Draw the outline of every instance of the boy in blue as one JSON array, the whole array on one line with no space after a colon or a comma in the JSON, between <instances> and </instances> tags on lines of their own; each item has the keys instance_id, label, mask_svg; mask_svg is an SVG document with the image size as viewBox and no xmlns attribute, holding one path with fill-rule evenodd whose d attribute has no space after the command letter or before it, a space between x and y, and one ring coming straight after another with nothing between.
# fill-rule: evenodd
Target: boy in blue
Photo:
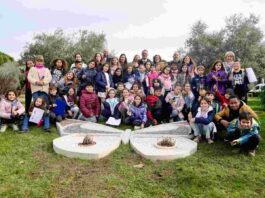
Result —
<instances>
[{"instance_id":1,"label":"boy in blue","mask_svg":"<svg viewBox=\"0 0 265 198\"><path fill-rule=\"evenodd\" d=\"M195 99L197 102L199 97L200 93L199 95L200 90L204 89L205 91L207 88L207 86L205 72L205 67L203 65L199 65L197 68L197 74L192 78L191 83L192 91L195 97Z\"/></svg>"},{"instance_id":2,"label":"boy in blue","mask_svg":"<svg viewBox=\"0 0 265 198\"><path fill-rule=\"evenodd\" d=\"M238 145L242 151L247 151L250 156L255 156L255 150L260 140L259 132L260 128L258 124L248 112L243 112L239 114L239 118L234 120L229 124L228 129L227 128L228 133L225 139L229 141L230 141L231 146L235 146Z\"/></svg>"}]
</instances>

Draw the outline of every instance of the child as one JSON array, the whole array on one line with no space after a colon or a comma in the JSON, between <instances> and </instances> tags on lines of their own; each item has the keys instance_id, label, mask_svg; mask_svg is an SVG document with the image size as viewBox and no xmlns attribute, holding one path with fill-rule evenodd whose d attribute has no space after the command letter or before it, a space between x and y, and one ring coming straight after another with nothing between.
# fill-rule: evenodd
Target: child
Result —
<instances>
[{"instance_id":1,"label":"child","mask_svg":"<svg viewBox=\"0 0 265 198\"><path fill-rule=\"evenodd\" d=\"M215 94L218 100L220 101L222 108L223 109L228 106L229 102L229 100L230 96L234 95L233 90L229 88L226 89L225 92L224 96L219 93L219 91L218 91L216 86L213 87L215 88L213 88L215 92Z\"/></svg>"},{"instance_id":2,"label":"child","mask_svg":"<svg viewBox=\"0 0 265 198\"><path fill-rule=\"evenodd\" d=\"M80 83L80 86L81 90L84 89L88 82L89 83L95 84L95 78L97 74L97 71L95 67L96 63L94 62L96 61L90 60L87 67L82 69L80 73L79 73L77 77Z\"/></svg>"},{"instance_id":3,"label":"child","mask_svg":"<svg viewBox=\"0 0 265 198\"><path fill-rule=\"evenodd\" d=\"M188 67L187 65L182 65L181 69L180 67L180 72L178 73L176 83L182 86L183 87L186 83L190 83L191 81L191 77L189 72Z\"/></svg>"},{"instance_id":4,"label":"child","mask_svg":"<svg viewBox=\"0 0 265 198\"><path fill-rule=\"evenodd\" d=\"M111 90L110 88L107 94L107 98L103 103L104 108L101 113L104 118L107 119L110 117L114 117L115 119L119 119L120 117L120 113L118 109L119 100L116 96L115 98L115 89L112 88Z\"/></svg>"},{"instance_id":5,"label":"child","mask_svg":"<svg viewBox=\"0 0 265 198\"><path fill-rule=\"evenodd\" d=\"M199 91L202 90L206 90L207 86L206 85L206 77L204 73L205 71L205 67L201 65L200 64L197 68L197 75L196 73L194 77L193 77L191 81L192 91L195 97L195 100L198 100L199 96Z\"/></svg>"},{"instance_id":6,"label":"child","mask_svg":"<svg viewBox=\"0 0 265 198\"><path fill-rule=\"evenodd\" d=\"M216 60L218 61L215 61L212 68L210 73L207 76L207 77L206 81L210 89L210 91L213 91L213 89L214 86L215 84L218 91L221 95L224 95L225 91L225 87L227 83L228 79L227 80L227 75L225 71L224 67L221 61L220 60Z\"/></svg>"},{"instance_id":7,"label":"child","mask_svg":"<svg viewBox=\"0 0 265 198\"><path fill-rule=\"evenodd\" d=\"M152 125L157 125L160 120L161 122L162 108L162 103L160 99L157 95L153 94L151 94L147 96L145 100L147 104L147 114L148 122ZM160 89L162 88L157 88L153 91L156 92L157 92L158 89L162 90Z\"/></svg>"},{"instance_id":8,"label":"child","mask_svg":"<svg viewBox=\"0 0 265 198\"><path fill-rule=\"evenodd\" d=\"M99 72L102 71L103 63L103 57L101 53L96 53L94 56L93 60L95 63L96 70Z\"/></svg>"},{"instance_id":9,"label":"child","mask_svg":"<svg viewBox=\"0 0 265 198\"><path fill-rule=\"evenodd\" d=\"M152 86L152 84L153 80L158 78L159 74L156 70L155 66L153 65L151 65L150 71L147 75L148 79L148 84L149 90Z\"/></svg>"},{"instance_id":10,"label":"child","mask_svg":"<svg viewBox=\"0 0 265 198\"><path fill-rule=\"evenodd\" d=\"M129 110L127 112L128 117L125 120L125 124L132 124L137 130L140 125L140 128L144 128L145 124L147 120L146 112L146 108L141 97L138 95L136 95L132 104L132 105L129 106Z\"/></svg>"},{"instance_id":11,"label":"child","mask_svg":"<svg viewBox=\"0 0 265 198\"><path fill-rule=\"evenodd\" d=\"M113 57L111 60L110 65L110 74L113 76L116 70L119 68L121 69L121 66L119 65L118 58L117 57Z\"/></svg>"},{"instance_id":12,"label":"child","mask_svg":"<svg viewBox=\"0 0 265 198\"><path fill-rule=\"evenodd\" d=\"M170 67L171 71L172 78L172 82L171 85L172 83L171 87L174 88L177 81L177 77L179 72L178 68L179 69L177 64L174 62L172 62Z\"/></svg>"},{"instance_id":13,"label":"child","mask_svg":"<svg viewBox=\"0 0 265 198\"><path fill-rule=\"evenodd\" d=\"M97 122L97 120L100 114L100 106L99 99L95 93L94 94L94 89L92 84L90 83L88 83L85 88L86 89L82 90L82 94L80 98L80 110L82 114L80 115L78 119L86 121L95 122Z\"/></svg>"},{"instance_id":14,"label":"child","mask_svg":"<svg viewBox=\"0 0 265 198\"><path fill-rule=\"evenodd\" d=\"M52 61L51 72L52 79L51 84L57 86L57 83L65 76L67 69L67 62L63 59L57 58Z\"/></svg>"},{"instance_id":15,"label":"child","mask_svg":"<svg viewBox=\"0 0 265 198\"><path fill-rule=\"evenodd\" d=\"M211 132L213 132L215 128L215 126L213 122L212 123L214 116L214 112L212 107L209 103L209 102L206 98L202 98L200 101L200 106L197 111L197 112L194 113L195 117L189 116L189 120L190 124L191 127L194 132L194 137L195 135L194 141L198 143L200 142L202 135L205 135L206 141L207 139L208 144L211 144L215 142L211 139Z\"/></svg>"},{"instance_id":16,"label":"child","mask_svg":"<svg viewBox=\"0 0 265 198\"><path fill-rule=\"evenodd\" d=\"M78 101L77 97L75 93L75 89L74 87L70 87L66 96L65 94L64 97L67 107L66 108L67 113L67 117L75 119L77 119L79 112L80 111L78 105Z\"/></svg>"},{"instance_id":17,"label":"child","mask_svg":"<svg viewBox=\"0 0 265 198\"><path fill-rule=\"evenodd\" d=\"M25 79L25 110L27 114L28 112L28 110L30 106L32 98L31 87L30 88L30 83L27 78L28 78L28 75L30 68L34 66L34 64L33 60L30 59L26 61Z\"/></svg>"},{"instance_id":18,"label":"child","mask_svg":"<svg viewBox=\"0 0 265 198\"><path fill-rule=\"evenodd\" d=\"M249 89L248 90L248 85L249 83L247 75L244 69L242 69L239 61L236 61L233 66L232 73L231 71L230 79L232 82L232 87L234 91L234 93L238 96L240 100L245 101L243 102L247 103L247 93Z\"/></svg>"},{"instance_id":19,"label":"child","mask_svg":"<svg viewBox=\"0 0 265 198\"><path fill-rule=\"evenodd\" d=\"M166 97L167 94L171 91L172 87L172 77L170 72L170 68L171 67L167 66L162 70L162 72L158 78L159 79L161 80L162 86L164 89L164 96Z\"/></svg>"},{"instance_id":20,"label":"child","mask_svg":"<svg viewBox=\"0 0 265 198\"><path fill-rule=\"evenodd\" d=\"M69 87L76 87L77 81L76 77L75 77L73 72L71 71L69 71L58 83L59 96L60 95L62 96L67 94L69 89L71 88Z\"/></svg>"},{"instance_id":21,"label":"child","mask_svg":"<svg viewBox=\"0 0 265 198\"><path fill-rule=\"evenodd\" d=\"M121 114L122 122L125 122L125 119L128 117L127 112L129 110L129 106L131 105L133 101L133 97L129 95L129 90L125 88L124 90L123 88L122 95L122 96L120 104L118 108Z\"/></svg>"},{"instance_id":22,"label":"child","mask_svg":"<svg viewBox=\"0 0 265 198\"><path fill-rule=\"evenodd\" d=\"M133 67L132 65L128 65L127 68L124 73L123 77L123 81L125 85L125 86L127 89L131 89L132 85L136 82L139 81L139 75L138 71L133 71Z\"/></svg>"},{"instance_id":23,"label":"child","mask_svg":"<svg viewBox=\"0 0 265 198\"><path fill-rule=\"evenodd\" d=\"M123 83L122 69L121 68L117 68L114 73L113 78L113 80L114 88L117 89L118 83Z\"/></svg>"},{"instance_id":24,"label":"child","mask_svg":"<svg viewBox=\"0 0 265 198\"><path fill-rule=\"evenodd\" d=\"M187 66L188 70L190 76L193 77L195 75L196 75L197 70L196 72L197 67L196 69L196 64L194 60L193 60L191 56L187 55L183 58L182 65L182 66L185 65Z\"/></svg>"},{"instance_id":25,"label":"child","mask_svg":"<svg viewBox=\"0 0 265 198\"><path fill-rule=\"evenodd\" d=\"M122 93L125 88L125 85L121 82L120 81L117 85L117 88L116 97L118 97L120 101L121 97L122 99Z\"/></svg>"},{"instance_id":26,"label":"child","mask_svg":"<svg viewBox=\"0 0 265 198\"><path fill-rule=\"evenodd\" d=\"M48 108L50 111L50 118L52 122L61 122L65 117L66 103L58 94L58 89L56 86L52 85L49 88L48 106Z\"/></svg>"},{"instance_id":27,"label":"child","mask_svg":"<svg viewBox=\"0 0 265 198\"><path fill-rule=\"evenodd\" d=\"M40 125L42 122L43 120L44 127L44 131L46 132L50 132L50 127L49 112L46 107L46 103L44 99L41 97L37 97L33 102L29 110L29 113L25 115L23 122L22 131L22 132L26 132L25 133L29 131L29 128L28 128L30 116L31 116L34 108L38 108L44 110L44 113L41 122L37 125Z\"/></svg>"},{"instance_id":28,"label":"child","mask_svg":"<svg viewBox=\"0 0 265 198\"><path fill-rule=\"evenodd\" d=\"M19 122L22 118L23 115L25 111L25 109L21 103L17 98L16 92L12 90L9 90L5 95L5 97L1 98L0 105L0 125L1 127L0 132L5 132L7 127L7 124L12 124L12 127L14 131L18 131L19 130L18 126Z\"/></svg>"},{"instance_id":29,"label":"child","mask_svg":"<svg viewBox=\"0 0 265 198\"><path fill-rule=\"evenodd\" d=\"M171 120L174 121L178 121L183 120L184 116L183 117L182 111L184 107L185 102L181 92L182 90L181 86L177 84L174 89L174 91L170 92L166 97L165 99L166 103L170 104L171 108L170 115Z\"/></svg>"},{"instance_id":30,"label":"child","mask_svg":"<svg viewBox=\"0 0 265 198\"><path fill-rule=\"evenodd\" d=\"M83 65L82 62L79 61L75 61L74 65L75 66L71 67L71 72L72 70L76 78L77 77L78 77L80 72L81 72L83 67L81 66ZM85 63L85 67L86 66L85 68L87 67Z\"/></svg>"},{"instance_id":31,"label":"child","mask_svg":"<svg viewBox=\"0 0 265 198\"><path fill-rule=\"evenodd\" d=\"M142 64L140 65L139 66L139 70L138 68L139 76L139 82L141 83L143 90L145 94L146 95L148 91L148 81L147 83L148 79L146 69L144 65Z\"/></svg>"},{"instance_id":32,"label":"child","mask_svg":"<svg viewBox=\"0 0 265 198\"><path fill-rule=\"evenodd\" d=\"M242 151L243 150L248 152L250 156L255 156L255 150L257 147L259 143L260 139L259 132L260 128L256 121L253 118L248 112L241 112L238 119L233 120L229 125L228 129L228 133L226 137L226 140L230 141L231 146L239 145Z\"/></svg>"},{"instance_id":33,"label":"child","mask_svg":"<svg viewBox=\"0 0 265 198\"><path fill-rule=\"evenodd\" d=\"M211 106L212 106L214 111L214 115L219 112L221 111L221 107L218 101L215 100L215 96L213 92L209 91L207 91L206 94L206 96L205 96L209 102Z\"/></svg>"},{"instance_id":34,"label":"child","mask_svg":"<svg viewBox=\"0 0 265 198\"><path fill-rule=\"evenodd\" d=\"M136 95L139 95L143 100L145 97L144 91L141 89L141 84L137 82L135 82L132 86L130 91L130 95L133 99Z\"/></svg>"},{"instance_id":35,"label":"child","mask_svg":"<svg viewBox=\"0 0 265 198\"><path fill-rule=\"evenodd\" d=\"M186 83L182 92L183 97L185 102L184 107L182 111L182 112L184 116L184 120L188 120L188 115L193 113L194 112L195 100L194 94L192 93L191 89L191 85L188 83Z\"/></svg>"},{"instance_id":36,"label":"child","mask_svg":"<svg viewBox=\"0 0 265 198\"><path fill-rule=\"evenodd\" d=\"M44 63L44 59L42 55L38 55L35 60L35 66L30 68L28 75L28 80L30 83L32 94L33 99L35 99L40 96L44 98L47 103L48 100L48 95L49 83L50 83L52 79L50 71L48 68L45 68Z\"/></svg>"}]
</instances>

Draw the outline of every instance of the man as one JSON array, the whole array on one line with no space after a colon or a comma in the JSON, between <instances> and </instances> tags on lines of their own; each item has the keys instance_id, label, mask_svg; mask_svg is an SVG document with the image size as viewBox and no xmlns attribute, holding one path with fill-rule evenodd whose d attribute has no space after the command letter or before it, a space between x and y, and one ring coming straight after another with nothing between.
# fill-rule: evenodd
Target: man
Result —
<instances>
[{"instance_id":1,"label":"man","mask_svg":"<svg viewBox=\"0 0 265 198\"><path fill-rule=\"evenodd\" d=\"M182 61L180 55L178 51L175 51L173 54L173 60L168 63L170 65L175 64L179 67L177 68L180 69Z\"/></svg>"},{"instance_id":2,"label":"man","mask_svg":"<svg viewBox=\"0 0 265 198\"><path fill-rule=\"evenodd\" d=\"M139 66L141 64L145 64L147 62L151 62L151 63L153 62L149 59L148 58L148 50L144 49L142 52L142 57L139 61Z\"/></svg>"}]
</instances>

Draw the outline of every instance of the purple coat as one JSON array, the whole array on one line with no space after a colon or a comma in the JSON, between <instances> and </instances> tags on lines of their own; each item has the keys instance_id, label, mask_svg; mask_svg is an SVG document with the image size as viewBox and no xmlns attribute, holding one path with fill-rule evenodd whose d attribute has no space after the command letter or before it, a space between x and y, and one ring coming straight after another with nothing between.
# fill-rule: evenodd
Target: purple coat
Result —
<instances>
[{"instance_id":1,"label":"purple coat","mask_svg":"<svg viewBox=\"0 0 265 198\"><path fill-rule=\"evenodd\" d=\"M207 76L207 77L206 81L208 85L210 90L214 92L213 87L216 83L218 85L217 88L219 92L223 95L225 94L225 86L228 81L228 77L225 71L219 70L221 71L211 71ZM217 76L219 79L217 82L213 77L213 76Z\"/></svg>"}]
</instances>

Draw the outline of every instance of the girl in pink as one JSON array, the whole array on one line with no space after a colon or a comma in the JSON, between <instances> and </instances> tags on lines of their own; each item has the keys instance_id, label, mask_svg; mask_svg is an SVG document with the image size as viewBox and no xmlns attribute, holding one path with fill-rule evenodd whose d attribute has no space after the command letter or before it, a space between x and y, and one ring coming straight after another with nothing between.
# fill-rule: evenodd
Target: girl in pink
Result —
<instances>
[{"instance_id":1,"label":"girl in pink","mask_svg":"<svg viewBox=\"0 0 265 198\"><path fill-rule=\"evenodd\" d=\"M158 78L161 80L162 86L163 87L165 92L164 97L172 90L172 77L170 72L170 68L171 67L167 66L162 70L162 72Z\"/></svg>"},{"instance_id":2,"label":"girl in pink","mask_svg":"<svg viewBox=\"0 0 265 198\"><path fill-rule=\"evenodd\" d=\"M153 80L158 78L159 74L156 70L156 68L153 64L150 69L150 71L147 76L148 78L148 87L149 89L153 86L152 85Z\"/></svg>"}]
</instances>

